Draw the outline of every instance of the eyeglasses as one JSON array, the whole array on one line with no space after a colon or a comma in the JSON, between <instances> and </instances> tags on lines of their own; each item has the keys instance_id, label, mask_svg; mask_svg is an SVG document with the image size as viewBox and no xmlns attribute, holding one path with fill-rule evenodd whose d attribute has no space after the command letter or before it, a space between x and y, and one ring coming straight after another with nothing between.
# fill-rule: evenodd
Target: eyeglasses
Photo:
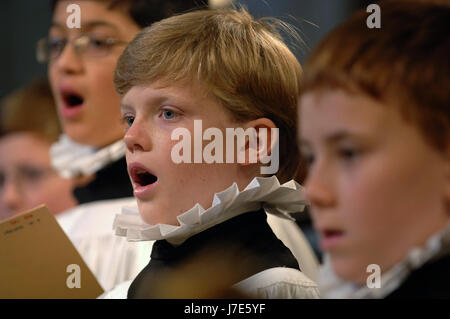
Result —
<instances>
[{"instance_id":1,"label":"eyeglasses","mask_svg":"<svg viewBox=\"0 0 450 319\"><path fill-rule=\"evenodd\" d=\"M37 50L36 54L37 60L41 63L51 62L57 59L62 53L68 43L72 43L76 53L84 56L98 58L107 56L110 52L112 47L116 45L123 45L128 43L111 37L106 38L92 35L82 34L70 40L64 39L66 38L51 37L40 39L37 44Z\"/></svg>"}]
</instances>

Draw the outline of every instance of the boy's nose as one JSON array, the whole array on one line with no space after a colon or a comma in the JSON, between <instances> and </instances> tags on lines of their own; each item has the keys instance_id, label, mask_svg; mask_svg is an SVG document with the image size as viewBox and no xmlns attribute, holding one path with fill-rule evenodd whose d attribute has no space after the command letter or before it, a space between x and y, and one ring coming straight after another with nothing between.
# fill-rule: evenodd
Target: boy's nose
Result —
<instances>
[{"instance_id":1,"label":"boy's nose","mask_svg":"<svg viewBox=\"0 0 450 319\"><path fill-rule=\"evenodd\" d=\"M68 74L73 74L80 73L83 69L83 64L80 57L75 50L71 43L67 43L63 49L60 55L53 62L60 72Z\"/></svg>"},{"instance_id":2,"label":"boy's nose","mask_svg":"<svg viewBox=\"0 0 450 319\"><path fill-rule=\"evenodd\" d=\"M307 176L304 184L306 196L312 206L316 211L322 208L328 208L334 205L336 200L335 195L332 188L333 183L332 180L333 176L322 167L317 166L310 169Z\"/></svg>"},{"instance_id":3,"label":"boy's nose","mask_svg":"<svg viewBox=\"0 0 450 319\"><path fill-rule=\"evenodd\" d=\"M124 141L128 151L131 153L138 151L142 152L146 152L150 151L151 147L150 133L149 130L141 121L135 120L129 128L126 133L124 137Z\"/></svg>"}]
</instances>

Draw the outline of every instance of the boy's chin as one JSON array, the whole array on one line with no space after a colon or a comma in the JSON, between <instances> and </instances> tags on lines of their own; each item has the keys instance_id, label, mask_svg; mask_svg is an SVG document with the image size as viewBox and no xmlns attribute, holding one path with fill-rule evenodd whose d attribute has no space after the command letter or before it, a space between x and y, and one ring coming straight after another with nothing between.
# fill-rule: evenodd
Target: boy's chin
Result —
<instances>
[{"instance_id":1,"label":"boy's chin","mask_svg":"<svg viewBox=\"0 0 450 319\"><path fill-rule=\"evenodd\" d=\"M69 123L64 125L63 130L64 128L64 133L68 136L70 140L79 144L95 147L102 147L110 143L103 138L99 137L98 138L97 134L93 134L85 123L80 122L76 123Z\"/></svg>"},{"instance_id":2,"label":"boy's chin","mask_svg":"<svg viewBox=\"0 0 450 319\"><path fill-rule=\"evenodd\" d=\"M363 266L364 265L359 265L355 263L350 260L345 260L348 258L335 258L331 257L332 267L335 273L341 280L354 283L354 284L365 285L367 280L367 276L371 274L366 272L367 265Z\"/></svg>"},{"instance_id":3,"label":"boy's chin","mask_svg":"<svg viewBox=\"0 0 450 319\"><path fill-rule=\"evenodd\" d=\"M138 200L138 206L141 217L146 224L154 226L154 225L163 224L171 225L175 226L179 226L178 220L175 215L174 217L168 215L166 209L159 209L148 203L143 203Z\"/></svg>"}]
</instances>

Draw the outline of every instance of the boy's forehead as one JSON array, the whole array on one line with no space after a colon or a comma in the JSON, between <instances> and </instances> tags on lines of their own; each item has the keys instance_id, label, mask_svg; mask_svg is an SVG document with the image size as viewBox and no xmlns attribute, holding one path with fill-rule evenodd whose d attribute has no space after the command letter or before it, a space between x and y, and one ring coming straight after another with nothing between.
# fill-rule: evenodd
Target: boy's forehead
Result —
<instances>
[{"instance_id":1,"label":"boy's forehead","mask_svg":"<svg viewBox=\"0 0 450 319\"><path fill-rule=\"evenodd\" d=\"M97 1L87 0L85 1L58 1L54 11L51 28L52 27L68 29L67 24L68 19L79 13L80 21L80 28L74 28L78 31L85 32L98 27L109 28L115 31L120 31L127 28L130 23L134 26L134 22L129 14L124 10L119 10L119 7L109 8L110 1ZM67 7L74 3L80 7L79 12L71 10Z\"/></svg>"},{"instance_id":2,"label":"boy's forehead","mask_svg":"<svg viewBox=\"0 0 450 319\"><path fill-rule=\"evenodd\" d=\"M142 98L162 97L171 98L176 98L194 100L198 100L208 98L209 95L206 90L205 87L195 81L181 80L177 81L173 81L164 78L156 80L150 82L137 84L130 87L128 91L123 95L122 101L126 102L126 101L137 97Z\"/></svg>"},{"instance_id":3,"label":"boy's forehead","mask_svg":"<svg viewBox=\"0 0 450 319\"><path fill-rule=\"evenodd\" d=\"M114 23L106 20L102 20L94 19L90 20L84 19L82 23L81 22L80 27L78 30L82 32L88 32L95 29L102 28L108 29L112 31L118 32L119 31L119 27ZM51 28L60 29L67 29L64 22L62 23L56 19L51 23Z\"/></svg>"},{"instance_id":4,"label":"boy's forehead","mask_svg":"<svg viewBox=\"0 0 450 319\"><path fill-rule=\"evenodd\" d=\"M400 118L397 110L393 110L376 102L365 96L357 94L350 94L343 91L330 90L332 91L311 92L303 95L300 102L299 125L301 135L316 136L320 136L326 139L352 135L360 135L383 134L383 128L389 126L394 126Z\"/></svg>"},{"instance_id":5,"label":"boy's forehead","mask_svg":"<svg viewBox=\"0 0 450 319\"><path fill-rule=\"evenodd\" d=\"M152 109L166 105L175 107L180 111L191 116L203 116L206 118L219 118L225 121L234 121L234 116L227 108L222 105L218 99L201 86L186 81L169 83L166 81L157 81L149 84L141 84L133 86L124 94L121 100L121 112L123 113L129 110L133 112L137 109L146 108Z\"/></svg>"},{"instance_id":6,"label":"boy's forehead","mask_svg":"<svg viewBox=\"0 0 450 319\"><path fill-rule=\"evenodd\" d=\"M177 104L181 104L184 106L200 107L205 102L208 97L208 95L204 89L192 82L184 81L171 82L164 79L160 79L152 82L139 84L132 86L123 96L121 102L121 108L133 107L139 104L156 104L164 102L168 102Z\"/></svg>"}]
</instances>

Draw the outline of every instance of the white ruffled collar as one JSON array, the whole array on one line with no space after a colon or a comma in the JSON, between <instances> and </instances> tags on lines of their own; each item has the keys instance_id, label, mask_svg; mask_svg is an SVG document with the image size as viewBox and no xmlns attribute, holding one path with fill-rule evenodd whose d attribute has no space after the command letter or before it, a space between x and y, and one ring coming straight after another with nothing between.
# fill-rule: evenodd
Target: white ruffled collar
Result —
<instances>
[{"instance_id":1,"label":"white ruffled collar","mask_svg":"<svg viewBox=\"0 0 450 319\"><path fill-rule=\"evenodd\" d=\"M244 213L257 210L263 207L266 212L290 219L289 213L302 212L306 204L303 193L303 187L293 180L280 185L276 175L268 178L258 177L254 178L245 189L240 192L236 183L225 190L215 194L211 207L205 210L199 203L192 208L177 217L180 225L176 226L164 224L150 225L146 224L140 216L137 207L124 207L121 214L116 216L113 226L117 235L126 237L130 241L160 240L165 239L175 245L179 245L190 237L202 231L236 216Z\"/></svg>"},{"instance_id":2,"label":"white ruffled collar","mask_svg":"<svg viewBox=\"0 0 450 319\"><path fill-rule=\"evenodd\" d=\"M324 298L335 298L342 299L346 298L357 299L364 299L362 298L373 299L384 298L401 286L401 285L411 273L419 268L429 261L438 256L450 253L450 223L448 223L444 230L430 237L424 246L411 249L404 259L382 275L380 288L370 288L343 281L333 271L328 254L324 256L324 262L319 271L319 277L318 282L321 293Z\"/></svg>"},{"instance_id":3,"label":"white ruffled collar","mask_svg":"<svg viewBox=\"0 0 450 319\"><path fill-rule=\"evenodd\" d=\"M88 176L93 174L107 165L119 159L125 155L126 148L122 139L100 149L90 146L77 143L73 141L66 135L62 134L57 142L53 143L50 150L51 162L53 168L57 171L60 176L67 178L71 178L81 176Z\"/></svg>"}]
</instances>

